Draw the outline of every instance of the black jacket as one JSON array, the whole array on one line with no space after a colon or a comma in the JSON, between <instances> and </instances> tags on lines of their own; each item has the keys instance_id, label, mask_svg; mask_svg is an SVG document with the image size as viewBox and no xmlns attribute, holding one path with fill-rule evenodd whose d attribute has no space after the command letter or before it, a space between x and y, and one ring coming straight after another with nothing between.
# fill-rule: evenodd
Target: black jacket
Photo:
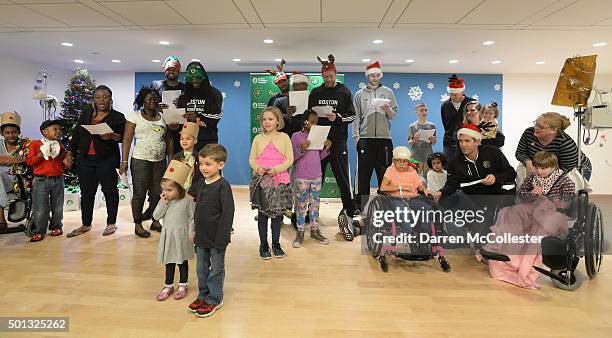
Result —
<instances>
[{"instance_id":1,"label":"black jacket","mask_svg":"<svg viewBox=\"0 0 612 338\"><path fill-rule=\"evenodd\" d=\"M233 225L235 207L231 187L228 181L222 177L213 183L207 184L203 178L194 182L189 191L190 196L194 196L196 205L195 210L195 245L199 248L209 248L224 249L231 241L231 229Z\"/></svg>"},{"instance_id":2,"label":"black jacket","mask_svg":"<svg viewBox=\"0 0 612 338\"><path fill-rule=\"evenodd\" d=\"M516 172L510 165L508 161L501 151L497 147L482 145L478 147L478 158L473 162L468 160L463 153L459 153L448 162L448 178L446 184L441 190L443 197L447 196L460 189L467 195L502 195L502 186L516 178ZM481 184L477 184L461 188L459 184L471 182L485 178L488 174L493 174L496 179L494 184L489 186Z\"/></svg>"},{"instance_id":3,"label":"black jacket","mask_svg":"<svg viewBox=\"0 0 612 338\"><path fill-rule=\"evenodd\" d=\"M331 126L328 138L333 141L339 141L346 142L348 137L347 127L355 118L355 110L353 104L352 94L349 88L339 82L333 88L327 88L324 84L313 89L309 96L308 108L311 109L315 106L333 106L333 112L337 114L337 118L333 122L323 117L319 117L318 124L324 126Z\"/></svg>"},{"instance_id":4,"label":"black jacket","mask_svg":"<svg viewBox=\"0 0 612 338\"><path fill-rule=\"evenodd\" d=\"M454 106L450 98L444 102L441 106L441 118L444 129L443 145L450 146L457 145L457 140L456 133L462 124L464 116L465 107L468 102L476 100L470 97L465 96L463 101L462 101L458 110Z\"/></svg>"},{"instance_id":5,"label":"black jacket","mask_svg":"<svg viewBox=\"0 0 612 338\"><path fill-rule=\"evenodd\" d=\"M81 125L91 125L93 120L93 112L84 112L79 118L69 145L69 149L77 159L85 159L89 150L90 145L93 139L93 145L96 152L95 161L100 163L109 164L118 169L120 162L120 153L119 142L112 140L104 140L98 135L92 135ZM111 109L109 113L101 122L107 123L114 132L120 135L122 141L126 122L124 114Z\"/></svg>"}]
</instances>

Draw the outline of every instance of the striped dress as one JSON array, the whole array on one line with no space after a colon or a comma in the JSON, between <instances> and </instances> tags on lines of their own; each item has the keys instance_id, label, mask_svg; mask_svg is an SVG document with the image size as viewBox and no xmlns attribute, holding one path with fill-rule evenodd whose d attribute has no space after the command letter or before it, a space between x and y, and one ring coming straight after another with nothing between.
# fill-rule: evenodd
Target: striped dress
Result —
<instances>
[{"instance_id":1,"label":"striped dress","mask_svg":"<svg viewBox=\"0 0 612 338\"><path fill-rule=\"evenodd\" d=\"M564 132L562 132L554 138L552 142L545 146L541 144L537 137L534 134L534 127L529 127L523 133L516 150L515 155L516 159L522 163L533 158L538 151L547 151L553 153L557 156L559 163L559 167L566 173L578 167L578 149L576 144L570 136ZM582 153L581 161L584 168L592 169L590 160Z\"/></svg>"}]
</instances>

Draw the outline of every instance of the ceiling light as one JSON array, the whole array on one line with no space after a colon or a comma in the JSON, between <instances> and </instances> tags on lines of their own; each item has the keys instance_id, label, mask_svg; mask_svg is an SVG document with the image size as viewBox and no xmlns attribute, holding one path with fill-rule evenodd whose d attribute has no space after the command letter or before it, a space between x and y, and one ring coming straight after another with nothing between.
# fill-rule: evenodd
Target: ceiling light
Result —
<instances>
[{"instance_id":1,"label":"ceiling light","mask_svg":"<svg viewBox=\"0 0 612 338\"><path fill-rule=\"evenodd\" d=\"M490 40L486 40L488 41L484 41L482 44L485 46L489 46L495 44L495 42Z\"/></svg>"},{"instance_id":2,"label":"ceiling light","mask_svg":"<svg viewBox=\"0 0 612 338\"><path fill-rule=\"evenodd\" d=\"M194 59L196 58L190 60L193 62L202 62L198 59Z\"/></svg>"},{"instance_id":3,"label":"ceiling light","mask_svg":"<svg viewBox=\"0 0 612 338\"><path fill-rule=\"evenodd\" d=\"M447 61L451 64L454 64L460 62L458 60L454 59Z\"/></svg>"},{"instance_id":4,"label":"ceiling light","mask_svg":"<svg viewBox=\"0 0 612 338\"><path fill-rule=\"evenodd\" d=\"M282 62L282 58L277 58L276 57L275 62Z\"/></svg>"},{"instance_id":5,"label":"ceiling light","mask_svg":"<svg viewBox=\"0 0 612 338\"><path fill-rule=\"evenodd\" d=\"M365 58L360 61L364 62L368 62L372 61L368 58Z\"/></svg>"},{"instance_id":6,"label":"ceiling light","mask_svg":"<svg viewBox=\"0 0 612 338\"><path fill-rule=\"evenodd\" d=\"M110 60L114 63L121 63L121 61L117 59Z\"/></svg>"},{"instance_id":7,"label":"ceiling light","mask_svg":"<svg viewBox=\"0 0 612 338\"><path fill-rule=\"evenodd\" d=\"M75 59L74 62L76 63L80 63L80 64L84 63L84 61L79 59Z\"/></svg>"},{"instance_id":8,"label":"ceiling light","mask_svg":"<svg viewBox=\"0 0 612 338\"><path fill-rule=\"evenodd\" d=\"M160 63L161 61L157 59L152 59L154 60L150 60L155 63Z\"/></svg>"},{"instance_id":9,"label":"ceiling light","mask_svg":"<svg viewBox=\"0 0 612 338\"><path fill-rule=\"evenodd\" d=\"M71 47L73 46L73 44L68 42L62 42L61 44L62 46Z\"/></svg>"},{"instance_id":10,"label":"ceiling light","mask_svg":"<svg viewBox=\"0 0 612 338\"><path fill-rule=\"evenodd\" d=\"M266 39L262 41L265 43L268 44L272 44L275 42L271 39Z\"/></svg>"},{"instance_id":11,"label":"ceiling light","mask_svg":"<svg viewBox=\"0 0 612 338\"><path fill-rule=\"evenodd\" d=\"M534 64L539 65L547 64L546 63L546 61L538 61Z\"/></svg>"},{"instance_id":12,"label":"ceiling light","mask_svg":"<svg viewBox=\"0 0 612 338\"><path fill-rule=\"evenodd\" d=\"M594 47L602 47L607 45L607 43L605 42L596 42L598 43L594 43L593 46Z\"/></svg>"},{"instance_id":13,"label":"ceiling light","mask_svg":"<svg viewBox=\"0 0 612 338\"><path fill-rule=\"evenodd\" d=\"M412 59L408 59L406 60L405 61L405 62L410 63L412 63L416 61Z\"/></svg>"},{"instance_id":14,"label":"ceiling light","mask_svg":"<svg viewBox=\"0 0 612 338\"><path fill-rule=\"evenodd\" d=\"M166 41L159 41L159 44L162 45L170 45L170 42Z\"/></svg>"},{"instance_id":15,"label":"ceiling light","mask_svg":"<svg viewBox=\"0 0 612 338\"><path fill-rule=\"evenodd\" d=\"M498 60L493 60L495 61L491 61L491 64L499 64L502 62Z\"/></svg>"},{"instance_id":16,"label":"ceiling light","mask_svg":"<svg viewBox=\"0 0 612 338\"><path fill-rule=\"evenodd\" d=\"M374 44L381 44L385 41L378 39L374 40L371 42Z\"/></svg>"},{"instance_id":17,"label":"ceiling light","mask_svg":"<svg viewBox=\"0 0 612 338\"><path fill-rule=\"evenodd\" d=\"M242 60L239 58L235 58L231 60L234 62L239 62Z\"/></svg>"}]
</instances>

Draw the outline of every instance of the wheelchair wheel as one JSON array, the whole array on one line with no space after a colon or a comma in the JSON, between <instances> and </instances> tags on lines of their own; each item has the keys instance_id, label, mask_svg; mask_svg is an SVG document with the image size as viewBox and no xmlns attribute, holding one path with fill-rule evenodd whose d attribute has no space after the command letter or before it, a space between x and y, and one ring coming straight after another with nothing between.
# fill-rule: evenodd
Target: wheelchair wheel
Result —
<instances>
[{"instance_id":1,"label":"wheelchair wheel","mask_svg":"<svg viewBox=\"0 0 612 338\"><path fill-rule=\"evenodd\" d=\"M556 287L563 290L570 291L575 291L580 287L582 283L582 279L580 275L579 276L575 270L571 276L569 285L561 282L555 279L551 278L551 280ZM555 274L562 278L567 278L567 270L551 270L551 273Z\"/></svg>"},{"instance_id":2,"label":"wheelchair wheel","mask_svg":"<svg viewBox=\"0 0 612 338\"><path fill-rule=\"evenodd\" d=\"M386 258L387 257L383 255L378 258L380 265L382 271L384 272L388 272L388 264Z\"/></svg>"},{"instance_id":3,"label":"wheelchair wheel","mask_svg":"<svg viewBox=\"0 0 612 338\"><path fill-rule=\"evenodd\" d=\"M604 235L603 231L601 210L594 203L590 203L587 210L584 239L585 255L584 255L586 270L589 278L593 279L600 270L603 257L603 253Z\"/></svg>"},{"instance_id":4,"label":"wheelchair wheel","mask_svg":"<svg viewBox=\"0 0 612 338\"><path fill-rule=\"evenodd\" d=\"M383 204L381 198L375 198L371 200L368 206L367 213L367 219L364 219L364 230L366 237L366 241L368 249L373 256L377 257L380 253L381 244L374 242L374 235L381 231L382 227L375 227L373 223L373 219L374 211L379 210L383 210Z\"/></svg>"}]
</instances>

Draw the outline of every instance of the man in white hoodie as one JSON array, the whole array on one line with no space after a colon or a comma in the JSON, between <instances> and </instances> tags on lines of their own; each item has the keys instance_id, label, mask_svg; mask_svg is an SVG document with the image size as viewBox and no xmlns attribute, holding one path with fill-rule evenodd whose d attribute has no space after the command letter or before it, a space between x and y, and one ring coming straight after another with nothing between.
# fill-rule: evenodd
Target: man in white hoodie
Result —
<instances>
[{"instance_id":1,"label":"man in white hoodie","mask_svg":"<svg viewBox=\"0 0 612 338\"><path fill-rule=\"evenodd\" d=\"M357 182L356 197L362 210L369 198L371 176L375 169L379 187L386 170L391 164L393 147L389 121L395 117L398 109L396 99L392 90L380 83L383 74L379 62L377 61L366 67L365 74L368 80L368 84L358 91L354 97L354 104L356 115L353 124L353 138L356 145L358 158L356 174Z\"/></svg>"}]
</instances>

